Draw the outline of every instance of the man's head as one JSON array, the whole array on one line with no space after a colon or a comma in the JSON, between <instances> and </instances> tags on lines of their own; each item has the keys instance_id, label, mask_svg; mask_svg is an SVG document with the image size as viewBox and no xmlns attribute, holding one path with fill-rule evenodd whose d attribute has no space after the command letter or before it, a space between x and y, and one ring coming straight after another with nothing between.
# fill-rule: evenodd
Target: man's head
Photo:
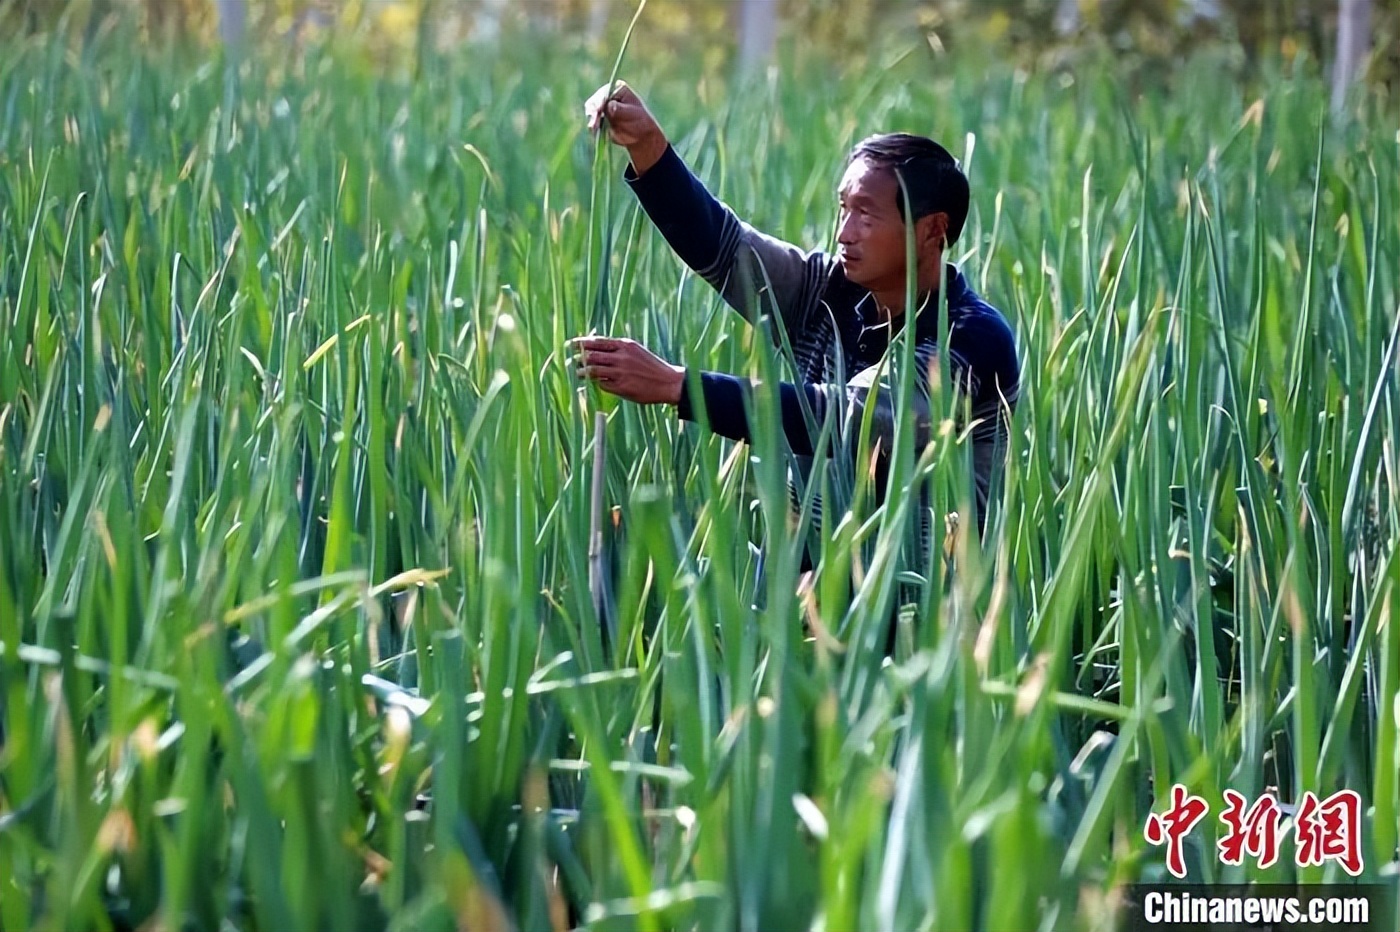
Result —
<instances>
[{"instance_id":1,"label":"man's head","mask_svg":"<svg viewBox=\"0 0 1400 932\"><path fill-rule=\"evenodd\" d=\"M969 183L949 151L928 138L903 133L870 136L855 146L839 190L841 212L838 233L840 256L847 278L874 291L902 289L905 281L905 193L909 202L915 250L922 271L927 263L933 271L940 267L943 247L956 242L964 226L969 206Z\"/></svg>"}]
</instances>

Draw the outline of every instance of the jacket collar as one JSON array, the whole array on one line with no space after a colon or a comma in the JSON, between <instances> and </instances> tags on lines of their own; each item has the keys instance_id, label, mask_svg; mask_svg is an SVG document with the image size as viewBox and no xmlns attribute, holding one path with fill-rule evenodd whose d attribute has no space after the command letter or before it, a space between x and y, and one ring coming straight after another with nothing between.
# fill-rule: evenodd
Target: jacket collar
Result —
<instances>
[{"instance_id":1,"label":"jacket collar","mask_svg":"<svg viewBox=\"0 0 1400 932\"><path fill-rule=\"evenodd\" d=\"M855 306L862 327L858 344L862 356L879 355L887 348L890 340L901 331L909 314L903 314L893 322L881 322L873 294L867 293ZM915 342L937 341L939 316L936 306L937 288L924 295L915 314ZM947 305L950 309L962 306L967 300L969 289L964 275L952 263L945 263L942 286L945 290Z\"/></svg>"}]
</instances>

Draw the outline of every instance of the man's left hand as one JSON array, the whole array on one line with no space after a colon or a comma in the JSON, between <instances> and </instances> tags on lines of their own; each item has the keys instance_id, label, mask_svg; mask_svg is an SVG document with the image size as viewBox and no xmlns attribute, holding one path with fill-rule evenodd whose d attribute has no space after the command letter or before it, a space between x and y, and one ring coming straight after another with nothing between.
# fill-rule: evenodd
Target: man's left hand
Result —
<instances>
[{"instance_id":1,"label":"man's left hand","mask_svg":"<svg viewBox=\"0 0 1400 932\"><path fill-rule=\"evenodd\" d=\"M579 352L574 358L580 377L596 382L601 389L625 399L642 404L679 404L685 376L684 367L671 365L634 340L594 336L576 338L570 342Z\"/></svg>"}]
</instances>

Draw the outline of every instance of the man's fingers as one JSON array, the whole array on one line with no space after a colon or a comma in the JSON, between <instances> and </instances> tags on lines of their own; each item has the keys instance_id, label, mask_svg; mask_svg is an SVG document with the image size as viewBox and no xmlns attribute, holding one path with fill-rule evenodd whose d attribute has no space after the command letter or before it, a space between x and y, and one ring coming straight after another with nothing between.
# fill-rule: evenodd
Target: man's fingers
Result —
<instances>
[{"instance_id":1,"label":"man's fingers","mask_svg":"<svg viewBox=\"0 0 1400 932\"><path fill-rule=\"evenodd\" d=\"M596 92L596 96L603 100L614 101L622 100L635 96L625 81L619 80L615 84L609 85L604 85Z\"/></svg>"},{"instance_id":2,"label":"man's fingers","mask_svg":"<svg viewBox=\"0 0 1400 932\"><path fill-rule=\"evenodd\" d=\"M605 104L604 112L610 122L624 122L633 121L640 117L644 111L636 103L614 99Z\"/></svg>"},{"instance_id":3,"label":"man's fingers","mask_svg":"<svg viewBox=\"0 0 1400 932\"><path fill-rule=\"evenodd\" d=\"M606 101L617 97L627 87L625 82L619 81L616 85L612 86L606 84L599 87L588 99L585 106L590 109L596 110Z\"/></svg>"},{"instance_id":4,"label":"man's fingers","mask_svg":"<svg viewBox=\"0 0 1400 932\"><path fill-rule=\"evenodd\" d=\"M625 345L625 341L602 337L579 337L567 341L568 345L577 351L569 354L569 360L583 378L591 378L606 375L610 372L616 375L626 360L617 353Z\"/></svg>"},{"instance_id":5,"label":"man's fingers","mask_svg":"<svg viewBox=\"0 0 1400 932\"><path fill-rule=\"evenodd\" d=\"M618 360L614 351L593 348L585 350L579 354L579 361L581 365L614 365Z\"/></svg>"},{"instance_id":6,"label":"man's fingers","mask_svg":"<svg viewBox=\"0 0 1400 932\"><path fill-rule=\"evenodd\" d=\"M589 351L613 352L619 350L627 343L623 340L599 336L586 336L574 338L568 343L582 350Z\"/></svg>"},{"instance_id":7,"label":"man's fingers","mask_svg":"<svg viewBox=\"0 0 1400 932\"><path fill-rule=\"evenodd\" d=\"M602 383L615 383L623 377L624 372L615 367L596 365L586 365L579 368L579 377L586 380Z\"/></svg>"},{"instance_id":8,"label":"man's fingers","mask_svg":"<svg viewBox=\"0 0 1400 932\"><path fill-rule=\"evenodd\" d=\"M586 351L572 356L571 361L575 368L582 369L586 367L610 367L618 365L621 361L615 354L610 354L594 350L596 351Z\"/></svg>"},{"instance_id":9,"label":"man's fingers","mask_svg":"<svg viewBox=\"0 0 1400 932\"><path fill-rule=\"evenodd\" d=\"M603 113L610 118L618 104L623 101L631 102L637 99L635 93L631 91L625 82L620 81L614 86L604 85L592 94L585 103L584 109L591 123L596 123L599 114Z\"/></svg>"}]
</instances>

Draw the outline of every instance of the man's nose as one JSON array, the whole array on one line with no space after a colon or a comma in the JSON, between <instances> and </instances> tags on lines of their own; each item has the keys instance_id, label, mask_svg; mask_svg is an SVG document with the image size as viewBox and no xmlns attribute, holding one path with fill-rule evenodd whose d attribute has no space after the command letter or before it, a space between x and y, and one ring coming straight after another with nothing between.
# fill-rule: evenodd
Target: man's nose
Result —
<instances>
[{"instance_id":1,"label":"man's nose","mask_svg":"<svg viewBox=\"0 0 1400 932\"><path fill-rule=\"evenodd\" d=\"M855 242L853 226L848 216L842 218L838 226L837 238L838 244L851 244Z\"/></svg>"}]
</instances>

